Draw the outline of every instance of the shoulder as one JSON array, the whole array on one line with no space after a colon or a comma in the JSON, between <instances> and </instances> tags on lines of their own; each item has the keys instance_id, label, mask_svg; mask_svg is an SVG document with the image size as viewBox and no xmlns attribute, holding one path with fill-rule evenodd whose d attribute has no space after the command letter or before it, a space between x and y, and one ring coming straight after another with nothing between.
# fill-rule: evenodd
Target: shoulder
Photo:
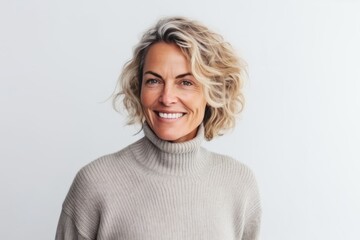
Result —
<instances>
[{"instance_id":1,"label":"shoulder","mask_svg":"<svg viewBox=\"0 0 360 240\"><path fill-rule=\"evenodd\" d=\"M115 183L115 178L118 181L126 179L126 177L132 173L133 169L133 154L131 150L132 145L137 144L137 141L121 150L110 154L104 155L92 161L81 168L77 173L72 183L64 203L66 205L74 205L73 201L90 200L94 203L101 200L104 195L105 191Z\"/></svg>"},{"instance_id":2,"label":"shoulder","mask_svg":"<svg viewBox=\"0 0 360 240\"><path fill-rule=\"evenodd\" d=\"M214 152L208 151L209 156L210 156L213 168L224 171L224 173L229 174L235 177L239 177L250 180L255 180L255 175L251 168L249 166L242 162L228 155L216 153Z\"/></svg>"},{"instance_id":3,"label":"shoulder","mask_svg":"<svg viewBox=\"0 0 360 240\"><path fill-rule=\"evenodd\" d=\"M213 172L221 172L221 178L225 179L224 183L229 190L230 188L233 195L237 200L243 202L238 206L242 206L247 209L247 214L251 215L254 213L261 214L261 209L260 194L258 185L254 171L247 165L240 161L234 158L227 155L210 152L212 157L213 165Z\"/></svg>"},{"instance_id":4,"label":"shoulder","mask_svg":"<svg viewBox=\"0 0 360 240\"><path fill-rule=\"evenodd\" d=\"M141 144L144 139L141 139L116 152L104 155L92 161L81 168L77 173L75 180L91 183L98 183L102 181L106 181L114 175L125 174L130 171L133 166L133 162L134 156L132 149L137 145Z\"/></svg>"},{"instance_id":5,"label":"shoulder","mask_svg":"<svg viewBox=\"0 0 360 240\"><path fill-rule=\"evenodd\" d=\"M246 164L230 156L223 154L216 153L208 151L208 155L210 156L211 162L211 175L217 178L223 179L224 183L232 189L234 193L238 192L240 194L250 195L254 194L256 195L258 191L258 187L256 177L256 175L252 169Z\"/></svg>"}]
</instances>

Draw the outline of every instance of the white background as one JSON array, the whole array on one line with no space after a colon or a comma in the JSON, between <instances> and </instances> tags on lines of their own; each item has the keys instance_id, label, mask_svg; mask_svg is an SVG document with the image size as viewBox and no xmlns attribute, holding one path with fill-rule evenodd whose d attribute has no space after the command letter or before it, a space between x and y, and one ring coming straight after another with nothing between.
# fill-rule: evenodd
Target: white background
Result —
<instances>
[{"instance_id":1,"label":"white background","mask_svg":"<svg viewBox=\"0 0 360 240\"><path fill-rule=\"evenodd\" d=\"M360 60L360 3L355 0L292 0L202 1L186 0L170 2L162 1L82 1L0 0L0 161L0 239L53 239L63 200L76 173L81 167L102 155L117 151L142 136L133 136L138 127L125 127L125 115L115 113L107 99L111 95L122 66L131 56L132 49L143 32L162 16L181 15L199 20L225 37L248 62L250 78L245 87L247 105L234 131L205 145L215 151L233 156L252 168L258 179L264 211L261 234L261 239L277 240L314 239L360 239L359 225L360 207Z\"/></svg>"}]
</instances>

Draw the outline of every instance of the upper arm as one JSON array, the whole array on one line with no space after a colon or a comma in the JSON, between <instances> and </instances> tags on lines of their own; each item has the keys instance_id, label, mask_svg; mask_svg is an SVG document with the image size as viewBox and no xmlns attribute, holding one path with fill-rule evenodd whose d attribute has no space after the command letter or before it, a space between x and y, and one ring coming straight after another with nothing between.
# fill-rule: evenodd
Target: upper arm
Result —
<instances>
[{"instance_id":1,"label":"upper arm","mask_svg":"<svg viewBox=\"0 0 360 240\"><path fill-rule=\"evenodd\" d=\"M57 228L55 239L58 240L89 240L89 239L85 237L80 233L79 232L73 220L63 211L62 210L60 217Z\"/></svg>"},{"instance_id":2,"label":"upper arm","mask_svg":"<svg viewBox=\"0 0 360 240\"><path fill-rule=\"evenodd\" d=\"M85 167L78 172L71 186L63 204L62 211L59 221L57 232L57 239L82 239L96 239L100 220L100 195L101 197L99 182L96 177L89 167Z\"/></svg>"}]
</instances>

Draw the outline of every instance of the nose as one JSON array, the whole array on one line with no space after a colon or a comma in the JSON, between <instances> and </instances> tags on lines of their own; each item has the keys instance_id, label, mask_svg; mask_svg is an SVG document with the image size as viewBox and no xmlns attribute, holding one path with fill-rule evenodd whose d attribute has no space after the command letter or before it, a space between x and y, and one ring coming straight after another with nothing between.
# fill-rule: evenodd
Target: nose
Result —
<instances>
[{"instance_id":1,"label":"nose","mask_svg":"<svg viewBox=\"0 0 360 240\"><path fill-rule=\"evenodd\" d=\"M175 90L173 86L164 84L166 85L164 87L159 98L159 102L165 105L165 106L169 106L177 102L176 90Z\"/></svg>"}]
</instances>

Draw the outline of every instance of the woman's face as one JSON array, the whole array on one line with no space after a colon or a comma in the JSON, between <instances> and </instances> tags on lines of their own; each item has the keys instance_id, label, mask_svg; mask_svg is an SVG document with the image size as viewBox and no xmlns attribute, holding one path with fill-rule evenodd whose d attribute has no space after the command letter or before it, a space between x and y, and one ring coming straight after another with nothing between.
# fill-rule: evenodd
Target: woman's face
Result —
<instances>
[{"instance_id":1,"label":"woman's face","mask_svg":"<svg viewBox=\"0 0 360 240\"><path fill-rule=\"evenodd\" d=\"M159 138L167 141L178 142L188 141L196 136L198 126L200 125L204 117L206 102L202 86L194 77L191 72L189 63L179 47L174 44L159 42L150 47L145 58L142 78L141 95L141 102L147 123Z\"/></svg>"}]
</instances>

